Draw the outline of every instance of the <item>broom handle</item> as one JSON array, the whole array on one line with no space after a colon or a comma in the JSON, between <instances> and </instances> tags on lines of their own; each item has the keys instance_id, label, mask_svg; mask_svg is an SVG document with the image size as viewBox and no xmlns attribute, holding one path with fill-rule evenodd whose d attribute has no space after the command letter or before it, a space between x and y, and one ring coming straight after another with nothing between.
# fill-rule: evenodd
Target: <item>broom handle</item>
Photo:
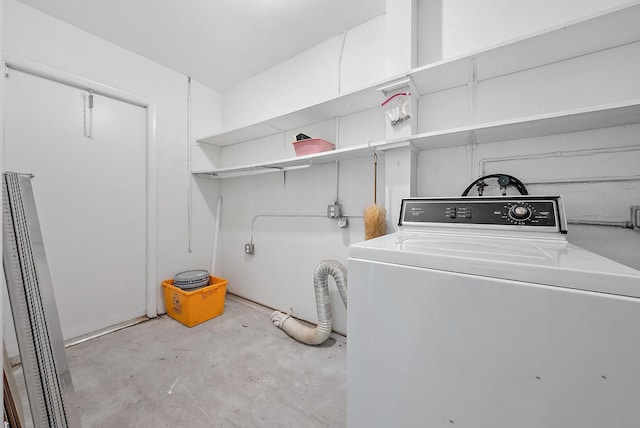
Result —
<instances>
[{"instance_id":1,"label":"broom handle","mask_svg":"<svg viewBox=\"0 0 640 428\"><path fill-rule=\"evenodd\" d=\"M374 153L374 204L378 203L377 202L377 153Z\"/></svg>"}]
</instances>

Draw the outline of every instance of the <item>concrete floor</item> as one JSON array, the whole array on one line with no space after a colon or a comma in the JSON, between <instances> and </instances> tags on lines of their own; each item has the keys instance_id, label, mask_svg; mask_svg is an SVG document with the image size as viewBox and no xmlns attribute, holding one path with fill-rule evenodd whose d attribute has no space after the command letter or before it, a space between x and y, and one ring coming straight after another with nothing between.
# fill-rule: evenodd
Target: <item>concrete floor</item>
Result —
<instances>
[{"instance_id":1,"label":"concrete floor","mask_svg":"<svg viewBox=\"0 0 640 428\"><path fill-rule=\"evenodd\" d=\"M346 419L346 342L341 336L333 336L319 347L308 346L295 341L271 323L269 310L236 297L227 295L224 315L189 329L166 315L68 348L67 355L84 427L333 427L344 427ZM21 383L23 374L16 372L16 379Z\"/></svg>"}]
</instances>

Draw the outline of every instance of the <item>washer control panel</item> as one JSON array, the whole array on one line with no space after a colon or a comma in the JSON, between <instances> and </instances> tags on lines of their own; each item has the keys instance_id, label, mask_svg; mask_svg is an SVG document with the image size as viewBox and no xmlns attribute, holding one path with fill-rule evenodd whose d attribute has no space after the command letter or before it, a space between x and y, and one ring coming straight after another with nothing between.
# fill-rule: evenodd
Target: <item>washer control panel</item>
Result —
<instances>
[{"instance_id":1,"label":"washer control panel","mask_svg":"<svg viewBox=\"0 0 640 428\"><path fill-rule=\"evenodd\" d=\"M469 227L493 227L503 229L518 229L566 233L562 200L560 196L541 197L529 196L506 196L502 197L470 197L448 198L409 198L402 201L399 226L428 226Z\"/></svg>"}]
</instances>

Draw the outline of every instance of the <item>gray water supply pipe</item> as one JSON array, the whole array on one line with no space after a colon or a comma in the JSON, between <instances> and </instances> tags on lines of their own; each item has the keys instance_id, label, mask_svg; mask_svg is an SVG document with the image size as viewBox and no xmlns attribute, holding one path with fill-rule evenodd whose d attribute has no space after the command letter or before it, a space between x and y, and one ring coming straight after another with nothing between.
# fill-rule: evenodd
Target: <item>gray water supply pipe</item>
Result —
<instances>
[{"instance_id":1,"label":"gray water supply pipe","mask_svg":"<svg viewBox=\"0 0 640 428\"><path fill-rule=\"evenodd\" d=\"M332 331L332 315L328 287L328 276L331 275L334 279L340 295L346 308L347 305L347 270L343 265L334 260L324 260L316 267L313 277L316 301L318 320L318 324L316 328L307 327L289 315L278 311L274 311L271 316L274 325L285 331L288 335L301 342L310 345L319 345L326 341Z\"/></svg>"}]
</instances>

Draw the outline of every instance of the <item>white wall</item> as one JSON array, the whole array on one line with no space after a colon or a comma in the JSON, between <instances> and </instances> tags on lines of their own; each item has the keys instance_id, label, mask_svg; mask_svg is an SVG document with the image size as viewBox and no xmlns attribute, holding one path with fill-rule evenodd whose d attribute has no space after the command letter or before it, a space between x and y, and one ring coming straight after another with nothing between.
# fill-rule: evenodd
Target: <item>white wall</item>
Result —
<instances>
[{"instance_id":1,"label":"white wall","mask_svg":"<svg viewBox=\"0 0 640 428\"><path fill-rule=\"evenodd\" d=\"M640 82L628 70L635 70L640 64L640 42L634 43L533 69L479 82L477 93L477 108L475 112L470 111L466 87L460 87L423 96L420 100L419 111L419 131L424 132L440 129L549 113L584 107L595 106L629 100L640 94Z\"/></svg>"},{"instance_id":2,"label":"white wall","mask_svg":"<svg viewBox=\"0 0 640 428\"><path fill-rule=\"evenodd\" d=\"M211 183L201 186L194 185L193 198L193 220L194 228L192 254L187 252L187 180L191 179L187 169L187 77L140 56L123 49L13 0L4 0L3 32L4 52L21 57L117 88L150 100L156 105L157 161L157 180L151 185L157 185L157 274L158 286L162 279L170 278L178 271L195 268L208 268L211 255L214 212L209 209L217 198L217 187ZM207 134L219 132L221 100L219 94L194 81L192 92L193 105L193 132ZM194 162L202 162L203 154L194 146ZM117 278L117 267L111 267L113 277ZM68 167L74 167L71 158Z\"/></svg>"},{"instance_id":3,"label":"white wall","mask_svg":"<svg viewBox=\"0 0 640 428\"><path fill-rule=\"evenodd\" d=\"M317 321L313 283L313 273L316 266L324 259L335 259L346 266L349 245L363 240L363 223L361 218L349 218L349 228L339 229L337 220L325 218L327 205L336 201L336 164L325 164L306 169L227 179L223 182L222 241L223 255L221 265L223 276L229 279L229 289L234 293L283 311L293 310L293 315L312 321ZM345 214L361 216L365 206L372 202L372 165L367 158L340 162L339 194ZM330 292L335 330L346 333L346 310L331 280ZM244 255L244 244L250 241L252 222L255 255ZM263 217L267 214L289 214L291 217ZM320 217L296 217L296 214L314 214Z\"/></svg>"},{"instance_id":4,"label":"white wall","mask_svg":"<svg viewBox=\"0 0 640 428\"><path fill-rule=\"evenodd\" d=\"M223 129L228 130L274 117L309 106L366 86L371 83L379 81L386 77L384 47L385 31L385 18L381 16L322 43L235 86L223 94Z\"/></svg>"},{"instance_id":5,"label":"white wall","mask_svg":"<svg viewBox=\"0 0 640 428\"><path fill-rule=\"evenodd\" d=\"M627 0L545 0L529 1L497 0L486 1L462 0L451 1L443 0L418 0L418 18L419 22L418 39L418 60L420 65L458 56L512 40L606 10L630 2Z\"/></svg>"},{"instance_id":6,"label":"white wall","mask_svg":"<svg viewBox=\"0 0 640 428\"><path fill-rule=\"evenodd\" d=\"M317 320L312 277L316 265L326 259L334 259L346 265L349 245L360 241L365 237L362 218L351 218L347 229L339 229L336 220L325 218L259 217L255 220L253 239L256 249L255 255L244 255L244 244L249 242L253 217L268 214L314 214L325 217L327 205L333 204L338 195L346 215L362 216L363 209L373 201L373 157L352 160L315 166L305 169L225 179L220 182L222 190L222 224L221 259L218 264L224 277L229 279L229 290L236 294L283 311L293 310L294 315L313 322ZM287 158L295 156L292 144L298 132L327 139L342 147L364 144L369 140L378 141L384 138L384 119L382 110L374 109L341 118L338 122L332 120L293 130L286 133L223 148L224 164L244 164L272 158ZM336 331L346 333L346 310L331 281L330 292ZM384 189L384 176L380 174L378 186ZM384 163L381 159L378 171L384 171ZM198 182L215 180L199 177Z\"/></svg>"}]
</instances>

